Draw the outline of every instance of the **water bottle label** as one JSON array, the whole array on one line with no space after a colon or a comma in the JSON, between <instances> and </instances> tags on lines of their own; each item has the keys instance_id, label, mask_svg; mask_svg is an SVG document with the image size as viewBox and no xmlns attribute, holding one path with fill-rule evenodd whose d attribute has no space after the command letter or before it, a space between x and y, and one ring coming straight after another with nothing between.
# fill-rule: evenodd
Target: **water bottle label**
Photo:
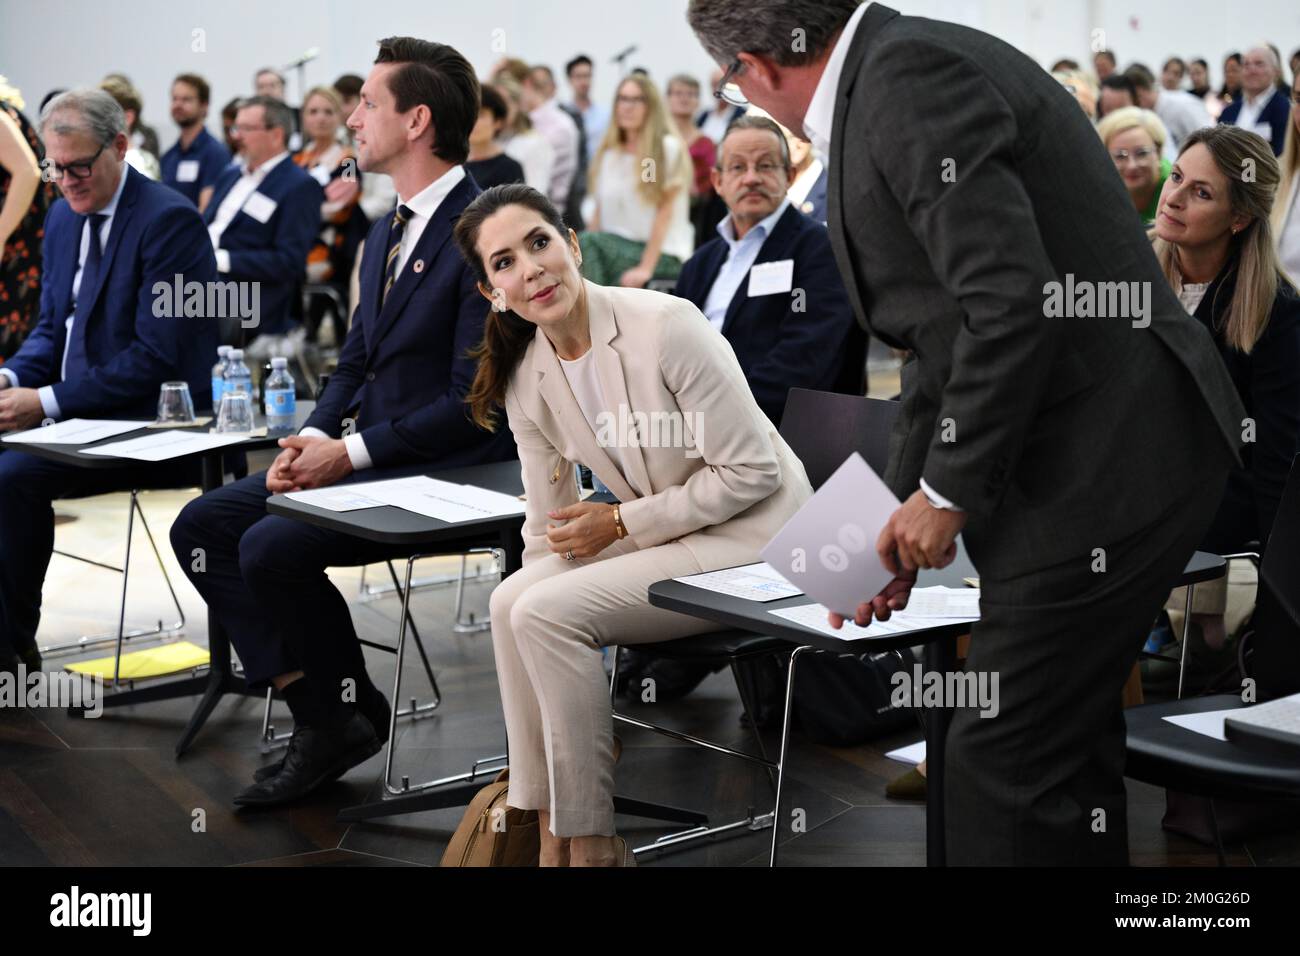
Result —
<instances>
[{"instance_id":1,"label":"water bottle label","mask_svg":"<svg viewBox=\"0 0 1300 956\"><path fill-rule=\"evenodd\" d=\"M293 415L296 410L295 392L290 389L267 389L265 396L265 408L267 417Z\"/></svg>"},{"instance_id":2,"label":"water bottle label","mask_svg":"<svg viewBox=\"0 0 1300 956\"><path fill-rule=\"evenodd\" d=\"M221 377L215 376L211 379L212 396L214 408L219 407L220 402L224 389L224 382Z\"/></svg>"}]
</instances>

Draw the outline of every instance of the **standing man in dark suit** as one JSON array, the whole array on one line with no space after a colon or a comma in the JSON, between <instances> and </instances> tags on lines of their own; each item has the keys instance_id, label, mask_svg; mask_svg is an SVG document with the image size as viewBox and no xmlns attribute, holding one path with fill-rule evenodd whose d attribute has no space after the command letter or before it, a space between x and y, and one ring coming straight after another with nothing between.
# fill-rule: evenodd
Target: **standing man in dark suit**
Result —
<instances>
[{"instance_id":1,"label":"standing man in dark suit","mask_svg":"<svg viewBox=\"0 0 1300 956\"><path fill-rule=\"evenodd\" d=\"M986 720L973 708L957 709L948 739L945 796L947 859L953 863L1126 863L1125 727L1119 695L1157 611L1213 516L1241 437L1243 410L1206 330L1186 314L1168 287L1106 152L1071 96L1033 61L990 35L852 0L691 0L689 21L733 87L791 130L802 130L829 160L830 237L856 313L885 343L911 351L886 481L902 501L876 545L882 560L898 577L879 596L863 595L858 624L903 606L918 570L950 563L959 531L982 578L981 617L973 632L968 667L998 679L1000 710Z\"/></svg>"},{"instance_id":2,"label":"standing man in dark suit","mask_svg":"<svg viewBox=\"0 0 1300 956\"><path fill-rule=\"evenodd\" d=\"M329 566L356 566L393 557L402 552L265 513L269 495L356 481L372 481L515 457L509 430L491 434L472 424L463 401L477 369L466 353L482 341L486 312L472 273L451 241L453 224L479 190L463 171L470 131L478 117L479 89L472 67L454 48L409 37L381 40L379 54L348 124L356 133L360 169L391 175L398 191L398 209L373 224L361 263L359 303L336 370L302 433L279 441L283 450L267 470L191 501L172 526L171 542L193 584L222 619L252 685L273 685L285 695L296 725L285 760L259 773L256 783L235 797L236 805L267 806L295 800L375 754L389 733L388 702L370 680L346 600L325 576Z\"/></svg>"},{"instance_id":3,"label":"standing man in dark suit","mask_svg":"<svg viewBox=\"0 0 1300 956\"><path fill-rule=\"evenodd\" d=\"M301 311L299 291L306 272L307 255L318 234L323 191L315 179L291 160L286 144L292 128L291 112L282 102L271 97L257 96L241 102L233 125L244 163L227 169L217 181L204 215L219 270L227 279L258 284L260 308L257 324L246 329L228 324L222 335L230 343L263 335L285 335L292 329Z\"/></svg>"},{"instance_id":4,"label":"standing man in dark suit","mask_svg":"<svg viewBox=\"0 0 1300 956\"><path fill-rule=\"evenodd\" d=\"M866 336L856 322L836 266L826 227L806 217L785 198L793 171L784 133L771 119L746 115L732 123L719 146L719 157L711 174L714 189L727 205L729 214L717 228L718 235L700 247L682 268L674 293L693 302L731 345L760 408L779 427L789 389L798 387L863 395Z\"/></svg>"},{"instance_id":5,"label":"standing man in dark suit","mask_svg":"<svg viewBox=\"0 0 1300 956\"><path fill-rule=\"evenodd\" d=\"M171 297L177 281L206 283L215 279L215 262L197 210L181 194L147 179L124 163L129 143L125 113L108 92L82 89L62 93L45 106L41 121L47 159L63 193L46 217L39 323L17 353L0 370L0 431L33 428L45 422L73 418L154 418L162 382L184 380L199 408L210 402L209 365L217 343L215 322L205 317L185 317L184 306ZM198 482L197 463L173 463L105 470L90 470L44 460L8 446L0 454L0 671L22 659L30 670L40 666L35 637L40 618L42 585L53 547L53 500L128 489L150 483L164 487Z\"/></svg>"}]
</instances>

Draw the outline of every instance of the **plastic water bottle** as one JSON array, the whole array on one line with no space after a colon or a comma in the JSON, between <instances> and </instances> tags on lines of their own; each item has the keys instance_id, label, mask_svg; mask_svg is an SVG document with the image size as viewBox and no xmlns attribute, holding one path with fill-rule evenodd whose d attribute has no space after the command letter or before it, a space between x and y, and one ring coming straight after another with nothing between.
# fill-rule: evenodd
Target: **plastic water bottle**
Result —
<instances>
[{"instance_id":1,"label":"plastic water bottle","mask_svg":"<svg viewBox=\"0 0 1300 956\"><path fill-rule=\"evenodd\" d=\"M250 404L253 396L251 372L243 361L244 353L243 349L232 348L229 353L229 362L223 377L224 386L223 393L242 391L245 395L249 396Z\"/></svg>"},{"instance_id":2,"label":"plastic water bottle","mask_svg":"<svg viewBox=\"0 0 1300 956\"><path fill-rule=\"evenodd\" d=\"M263 386L265 414L268 433L290 432L295 422L296 402L294 381L288 370L288 360L283 357L272 357L271 362L272 371Z\"/></svg>"},{"instance_id":3,"label":"plastic water bottle","mask_svg":"<svg viewBox=\"0 0 1300 956\"><path fill-rule=\"evenodd\" d=\"M228 345L222 345L217 349L219 358L211 373L211 381L213 409L219 409L221 397L224 391L224 382L225 372L229 364L229 357L232 347Z\"/></svg>"}]
</instances>

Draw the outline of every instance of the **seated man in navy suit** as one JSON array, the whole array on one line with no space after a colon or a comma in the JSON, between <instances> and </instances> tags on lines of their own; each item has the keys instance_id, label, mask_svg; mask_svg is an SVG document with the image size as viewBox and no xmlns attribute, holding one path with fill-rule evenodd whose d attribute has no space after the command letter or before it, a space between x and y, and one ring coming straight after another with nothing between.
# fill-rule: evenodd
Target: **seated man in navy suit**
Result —
<instances>
[{"instance_id":1,"label":"seated man in navy suit","mask_svg":"<svg viewBox=\"0 0 1300 956\"><path fill-rule=\"evenodd\" d=\"M197 210L181 194L149 180L124 163L129 144L125 115L115 100L102 90L72 90L52 99L40 117L47 158L63 192L46 217L39 322L18 353L0 369L0 431L25 429L66 418L154 418L162 382L186 381L196 405L210 403L209 362L218 342L213 319L188 317L172 296L176 281L207 283L216 279L215 262ZM164 487L198 482L197 464L189 462L93 471L40 459L10 446L0 454L0 670L15 668L20 659L30 670L40 666L35 637L40 617L42 584L54 544L52 500L151 485Z\"/></svg>"},{"instance_id":2,"label":"seated man in navy suit","mask_svg":"<svg viewBox=\"0 0 1300 956\"><path fill-rule=\"evenodd\" d=\"M787 197L792 171L787 141L780 127L767 117L745 116L733 122L721 141L712 180L730 213L718 226L718 236L701 246L682 268L674 293L694 302L731 345L760 407L778 427L789 389L796 387L863 395L866 338L854 318L833 257L827 229L792 206Z\"/></svg>"},{"instance_id":3,"label":"seated man in navy suit","mask_svg":"<svg viewBox=\"0 0 1300 956\"><path fill-rule=\"evenodd\" d=\"M717 195L725 202L729 214L717 226L718 235L699 247L682 268L674 293L693 302L731 344L756 400L774 424L779 427L789 389L799 387L856 394L864 394L866 337L855 320L835 263L826 227L795 208L787 196L794 174L789 144L780 126L765 116L743 116L731 122L720 143L712 180ZM661 701L684 696L716 668L662 657L625 647L620 656L618 686L635 692L645 678L653 678Z\"/></svg>"},{"instance_id":4,"label":"seated man in navy suit","mask_svg":"<svg viewBox=\"0 0 1300 956\"><path fill-rule=\"evenodd\" d=\"M398 193L398 209L373 224L360 266L360 300L335 373L301 434L280 440L283 450L268 470L207 494L186 506L172 527L171 544L192 582L222 619L253 686L271 684L282 692L295 718L295 731L283 762L259 771L255 783L234 798L238 806L267 806L296 799L376 753L389 731L389 704L370 679L345 599L326 577L326 567L372 563L404 552L266 513L268 495L358 480L370 481L513 458L516 450L510 433L490 434L471 423L464 400L477 368L466 353L482 341L486 312L474 278L451 241L452 225L479 190L464 172L469 133L478 118L479 88L471 65L451 47L410 38L385 39L348 125L355 131L360 168L391 175Z\"/></svg>"},{"instance_id":5,"label":"seated man in navy suit","mask_svg":"<svg viewBox=\"0 0 1300 956\"><path fill-rule=\"evenodd\" d=\"M256 323L228 324L223 328L223 340L240 344L259 335L283 336L292 330L301 312L300 291L306 270L307 255L318 234L323 193L321 185L291 160L286 144L293 128L292 112L275 98L258 96L240 102L233 130L241 149L242 166L231 166L217 181L204 215L219 270L225 279L258 283L260 310Z\"/></svg>"}]
</instances>

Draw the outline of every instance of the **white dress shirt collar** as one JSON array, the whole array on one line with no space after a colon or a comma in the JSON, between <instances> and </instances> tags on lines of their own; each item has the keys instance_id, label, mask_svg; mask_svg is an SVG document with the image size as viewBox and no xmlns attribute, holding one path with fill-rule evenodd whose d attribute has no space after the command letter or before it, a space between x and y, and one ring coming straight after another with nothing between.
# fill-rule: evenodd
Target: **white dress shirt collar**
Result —
<instances>
[{"instance_id":1,"label":"white dress shirt collar","mask_svg":"<svg viewBox=\"0 0 1300 956\"><path fill-rule=\"evenodd\" d=\"M406 205L411 211L414 217L423 217L426 221L435 213L441 202L466 175L463 166L457 164L408 200L398 196L398 205Z\"/></svg>"},{"instance_id":2,"label":"white dress shirt collar","mask_svg":"<svg viewBox=\"0 0 1300 956\"><path fill-rule=\"evenodd\" d=\"M753 237L758 237L765 241L774 228L776 223L790 206L790 202L787 196L779 205L774 212L753 226L740 240L736 239L732 216L728 215L717 225L717 231L733 250L739 242L747 241Z\"/></svg>"},{"instance_id":3,"label":"white dress shirt collar","mask_svg":"<svg viewBox=\"0 0 1300 956\"><path fill-rule=\"evenodd\" d=\"M804 121L804 132L808 139L822 155L829 158L836 99L840 78L848 52L860 22L871 3L867 2L860 5L848 20L831 53L807 110Z\"/></svg>"},{"instance_id":4,"label":"white dress shirt collar","mask_svg":"<svg viewBox=\"0 0 1300 956\"><path fill-rule=\"evenodd\" d=\"M264 180L269 173L281 162L290 156L288 151L282 151L282 152L260 164L256 170L249 171L246 161L243 170L243 175L255 178L259 183Z\"/></svg>"}]
</instances>

